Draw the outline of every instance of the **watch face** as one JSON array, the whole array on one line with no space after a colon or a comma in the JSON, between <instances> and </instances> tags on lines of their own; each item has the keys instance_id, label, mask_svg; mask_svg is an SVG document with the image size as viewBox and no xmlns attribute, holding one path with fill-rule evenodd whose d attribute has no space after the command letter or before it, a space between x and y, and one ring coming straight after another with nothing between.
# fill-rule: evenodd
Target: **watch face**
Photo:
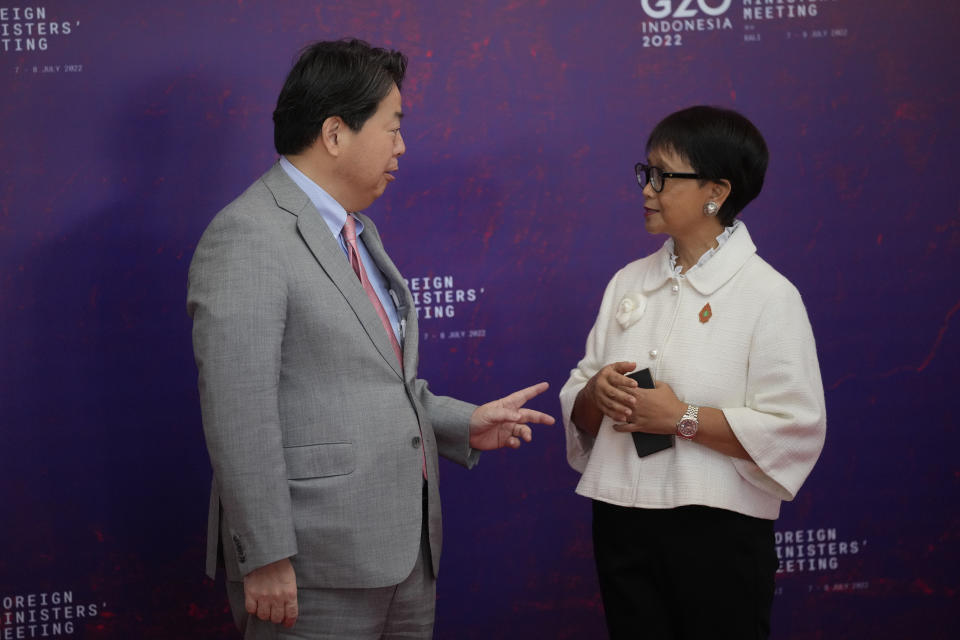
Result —
<instances>
[{"instance_id":1,"label":"watch face","mask_svg":"<svg viewBox=\"0 0 960 640\"><path fill-rule=\"evenodd\" d=\"M696 434L698 429L698 423L696 420L689 418L684 418L678 423L677 430L680 436L687 439L693 438Z\"/></svg>"}]
</instances>

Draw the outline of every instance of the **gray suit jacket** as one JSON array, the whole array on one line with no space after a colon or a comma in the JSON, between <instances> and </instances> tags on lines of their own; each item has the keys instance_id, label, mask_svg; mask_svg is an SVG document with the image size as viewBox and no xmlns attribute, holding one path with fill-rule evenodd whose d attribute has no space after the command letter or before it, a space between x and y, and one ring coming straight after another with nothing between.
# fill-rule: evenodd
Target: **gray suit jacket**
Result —
<instances>
[{"instance_id":1,"label":"gray suit jacket","mask_svg":"<svg viewBox=\"0 0 960 640\"><path fill-rule=\"evenodd\" d=\"M425 449L429 492L429 535L435 575L438 570L442 539L437 453L470 468L477 460L468 443L468 422L475 405L429 393L426 382L416 378L418 335L416 311L402 276L386 254L373 222L361 214L364 242L400 301L399 310L406 323L402 372L380 319L341 249L310 200L277 164L213 219L198 244L189 271L188 311L191 316L204 430L213 470L208 529L207 573L213 577L221 556L229 580L238 580L255 568L291 556L299 586L319 588L380 587L399 583L411 572L419 550L422 512L421 446Z\"/></svg>"}]
</instances>

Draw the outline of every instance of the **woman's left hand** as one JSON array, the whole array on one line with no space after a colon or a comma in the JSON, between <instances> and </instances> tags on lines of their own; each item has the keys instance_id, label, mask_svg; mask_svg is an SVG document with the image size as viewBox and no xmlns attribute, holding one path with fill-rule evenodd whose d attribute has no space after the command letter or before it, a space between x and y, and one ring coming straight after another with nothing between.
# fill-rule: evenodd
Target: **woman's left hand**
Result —
<instances>
[{"instance_id":1,"label":"woman's left hand","mask_svg":"<svg viewBox=\"0 0 960 640\"><path fill-rule=\"evenodd\" d=\"M672 434L676 432L676 424L682 417L686 409L686 403L679 400L670 386L666 382L655 381L655 389L647 389L637 388L627 391L637 399L629 423L614 424L613 429L622 432L631 432L635 431L658 434Z\"/></svg>"}]
</instances>

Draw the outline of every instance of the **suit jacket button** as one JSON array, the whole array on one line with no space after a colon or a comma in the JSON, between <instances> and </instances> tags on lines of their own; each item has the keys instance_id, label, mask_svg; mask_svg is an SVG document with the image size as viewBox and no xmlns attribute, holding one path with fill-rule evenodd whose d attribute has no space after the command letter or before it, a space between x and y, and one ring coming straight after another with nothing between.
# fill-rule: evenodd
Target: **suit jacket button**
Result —
<instances>
[{"instance_id":1,"label":"suit jacket button","mask_svg":"<svg viewBox=\"0 0 960 640\"><path fill-rule=\"evenodd\" d=\"M242 545L239 535L233 533L232 538L234 543L237 554L237 559L239 563L244 563L246 560L245 552Z\"/></svg>"},{"instance_id":2,"label":"suit jacket button","mask_svg":"<svg viewBox=\"0 0 960 640\"><path fill-rule=\"evenodd\" d=\"M414 436L411 441L413 448L419 448L421 443L421 438L418 436Z\"/></svg>"}]
</instances>

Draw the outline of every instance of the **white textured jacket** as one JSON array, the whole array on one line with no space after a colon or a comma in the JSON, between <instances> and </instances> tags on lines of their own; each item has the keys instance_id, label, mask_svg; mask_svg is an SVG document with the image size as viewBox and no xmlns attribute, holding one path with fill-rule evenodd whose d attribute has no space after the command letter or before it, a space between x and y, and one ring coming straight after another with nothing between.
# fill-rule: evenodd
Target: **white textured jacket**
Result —
<instances>
[{"instance_id":1,"label":"white textured jacket","mask_svg":"<svg viewBox=\"0 0 960 640\"><path fill-rule=\"evenodd\" d=\"M742 223L711 259L682 279L671 272L669 241L658 251L619 270L607 286L596 322L588 337L585 354L560 392L566 434L568 462L583 474L576 493L617 505L650 508L670 508L683 505L706 505L767 519L777 519L781 501L793 499L822 451L826 426L824 396L813 334L797 288L758 256L746 226ZM613 431L611 418L605 416L595 439L579 430L570 419L577 394L600 368L615 361L636 361L639 368L650 367L654 379L668 382L682 402L721 409L740 443L754 462L729 457L695 442L676 438L675 446L642 459L637 456L630 434Z\"/></svg>"}]
</instances>

